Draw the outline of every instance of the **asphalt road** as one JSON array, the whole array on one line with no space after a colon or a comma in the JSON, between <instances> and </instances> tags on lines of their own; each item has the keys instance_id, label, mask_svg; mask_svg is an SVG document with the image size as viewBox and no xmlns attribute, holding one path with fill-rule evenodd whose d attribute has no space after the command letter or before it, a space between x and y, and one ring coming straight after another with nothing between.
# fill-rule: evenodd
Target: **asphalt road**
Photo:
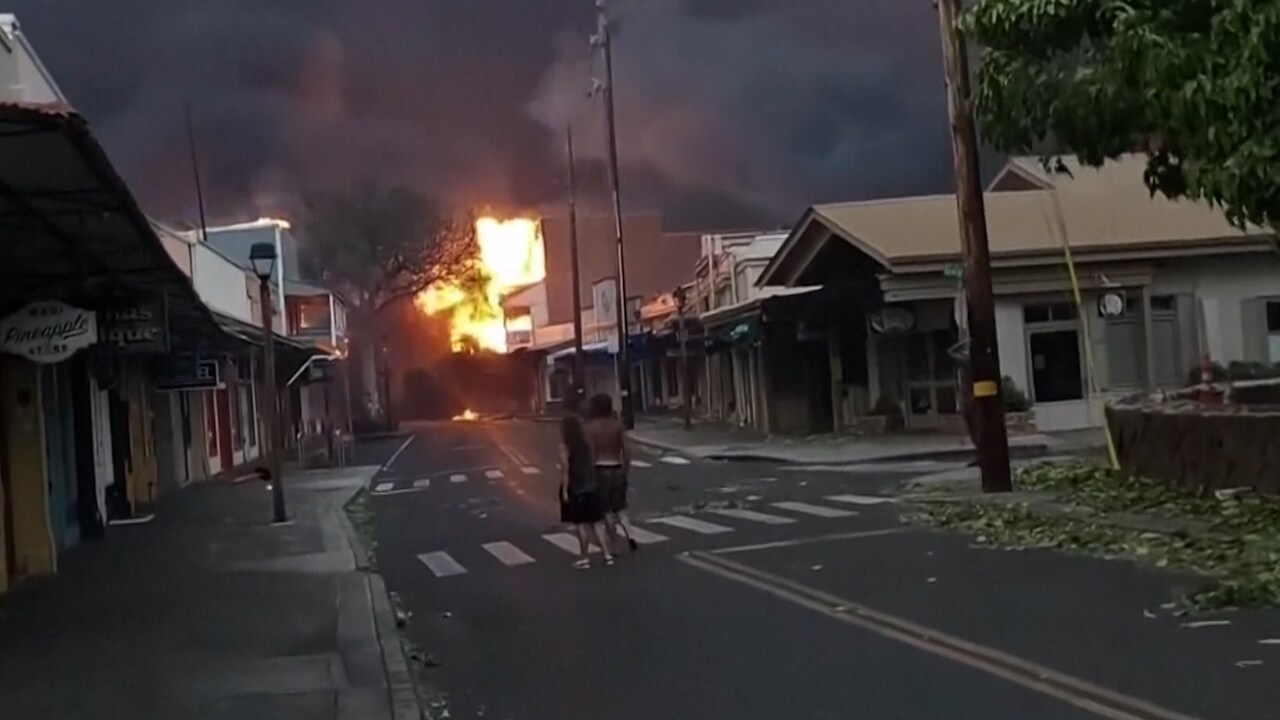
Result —
<instances>
[{"instance_id":1,"label":"asphalt road","mask_svg":"<svg viewBox=\"0 0 1280 720\"><path fill-rule=\"evenodd\" d=\"M631 476L633 514L645 545L613 567L574 572L558 519L556 426L545 422L441 423L420 428L408 439L379 441L361 451L386 465L371 483L379 568L412 617L407 636L432 662L421 674L435 718L635 719L916 718L1004 720L1098 718L1181 720L1192 717L1264 718L1280 705L1280 690L1233 663L1255 651L1255 636L1272 617L1208 635L1190 635L1171 620L1146 621L1142 610L1167 597L1164 576L1139 576L1131 567L1043 554L976 551L963 538L905 529L888 494L910 470L850 473L801 470L763 463L717 463L640 450ZM1026 592L1008 592L1022 577L1033 581Z\"/></svg>"}]
</instances>

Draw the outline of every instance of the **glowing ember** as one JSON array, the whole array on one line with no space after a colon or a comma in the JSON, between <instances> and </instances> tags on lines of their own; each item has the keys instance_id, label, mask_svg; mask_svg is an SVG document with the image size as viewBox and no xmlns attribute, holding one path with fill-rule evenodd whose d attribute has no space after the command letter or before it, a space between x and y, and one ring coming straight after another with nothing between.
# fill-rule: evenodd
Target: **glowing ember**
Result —
<instances>
[{"instance_id":1,"label":"glowing ember","mask_svg":"<svg viewBox=\"0 0 1280 720\"><path fill-rule=\"evenodd\" d=\"M448 315L453 350L462 350L471 342L483 349L505 352L507 331L501 305L502 295L515 289L543 280L545 276L544 246L539 220L520 218L501 220L491 217L482 217L476 221L476 233L479 245L479 260L486 277L484 292L477 296L469 295L459 287L451 285L432 286L416 297L416 305L428 315Z\"/></svg>"},{"instance_id":2,"label":"glowing ember","mask_svg":"<svg viewBox=\"0 0 1280 720\"><path fill-rule=\"evenodd\" d=\"M468 408L462 413L453 417L453 421L476 421L479 417L477 413Z\"/></svg>"}]
</instances>

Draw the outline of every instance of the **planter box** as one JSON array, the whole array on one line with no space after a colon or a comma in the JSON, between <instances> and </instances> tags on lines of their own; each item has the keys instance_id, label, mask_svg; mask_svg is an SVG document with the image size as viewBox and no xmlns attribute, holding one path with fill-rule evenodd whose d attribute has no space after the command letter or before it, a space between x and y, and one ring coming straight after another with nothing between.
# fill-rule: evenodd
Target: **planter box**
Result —
<instances>
[{"instance_id":1,"label":"planter box","mask_svg":"<svg viewBox=\"0 0 1280 720\"><path fill-rule=\"evenodd\" d=\"M1036 432L1035 416L1033 411L1022 411L1018 412L1009 412L1005 415L1007 431L1010 433L1018 433L1027 434Z\"/></svg>"}]
</instances>

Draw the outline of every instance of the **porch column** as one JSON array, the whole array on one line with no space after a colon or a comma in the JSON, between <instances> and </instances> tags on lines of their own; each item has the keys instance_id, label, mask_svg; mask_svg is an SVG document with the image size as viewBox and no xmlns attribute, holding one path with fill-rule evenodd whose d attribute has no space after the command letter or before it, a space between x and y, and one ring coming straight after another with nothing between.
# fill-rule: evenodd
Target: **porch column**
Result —
<instances>
[{"instance_id":1,"label":"porch column","mask_svg":"<svg viewBox=\"0 0 1280 720\"><path fill-rule=\"evenodd\" d=\"M759 387L759 404L757 408L758 423L757 427L768 434L772 434L776 426L773 392L771 380L772 363L768 340L768 333L765 328L761 328L756 367L752 382Z\"/></svg>"},{"instance_id":2,"label":"porch column","mask_svg":"<svg viewBox=\"0 0 1280 720\"><path fill-rule=\"evenodd\" d=\"M844 429L843 406L843 369L839 328L833 320L829 320L827 328L827 344L830 373L830 390L833 418L832 430L836 433L841 433Z\"/></svg>"}]
</instances>

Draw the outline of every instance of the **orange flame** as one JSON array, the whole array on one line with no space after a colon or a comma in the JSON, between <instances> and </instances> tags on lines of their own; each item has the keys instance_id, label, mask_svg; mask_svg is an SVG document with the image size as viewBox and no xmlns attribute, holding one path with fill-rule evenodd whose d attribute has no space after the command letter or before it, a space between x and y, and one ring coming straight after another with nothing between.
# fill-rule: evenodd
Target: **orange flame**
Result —
<instances>
[{"instance_id":1,"label":"orange flame","mask_svg":"<svg viewBox=\"0 0 1280 720\"><path fill-rule=\"evenodd\" d=\"M477 413L468 408L464 410L461 414L457 415L452 418L455 421L476 421L479 417Z\"/></svg>"},{"instance_id":2,"label":"orange flame","mask_svg":"<svg viewBox=\"0 0 1280 720\"><path fill-rule=\"evenodd\" d=\"M469 341L484 349L505 353L507 328L501 302L503 294L544 279L546 275L544 245L539 220L526 218L499 219L492 217L481 217L476 222L476 234L479 246L479 261L485 276L485 286L482 295L472 296L456 285L435 285L420 293L415 300L418 307L428 315L444 315L449 319L452 346L455 351L464 349Z\"/></svg>"}]
</instances>

